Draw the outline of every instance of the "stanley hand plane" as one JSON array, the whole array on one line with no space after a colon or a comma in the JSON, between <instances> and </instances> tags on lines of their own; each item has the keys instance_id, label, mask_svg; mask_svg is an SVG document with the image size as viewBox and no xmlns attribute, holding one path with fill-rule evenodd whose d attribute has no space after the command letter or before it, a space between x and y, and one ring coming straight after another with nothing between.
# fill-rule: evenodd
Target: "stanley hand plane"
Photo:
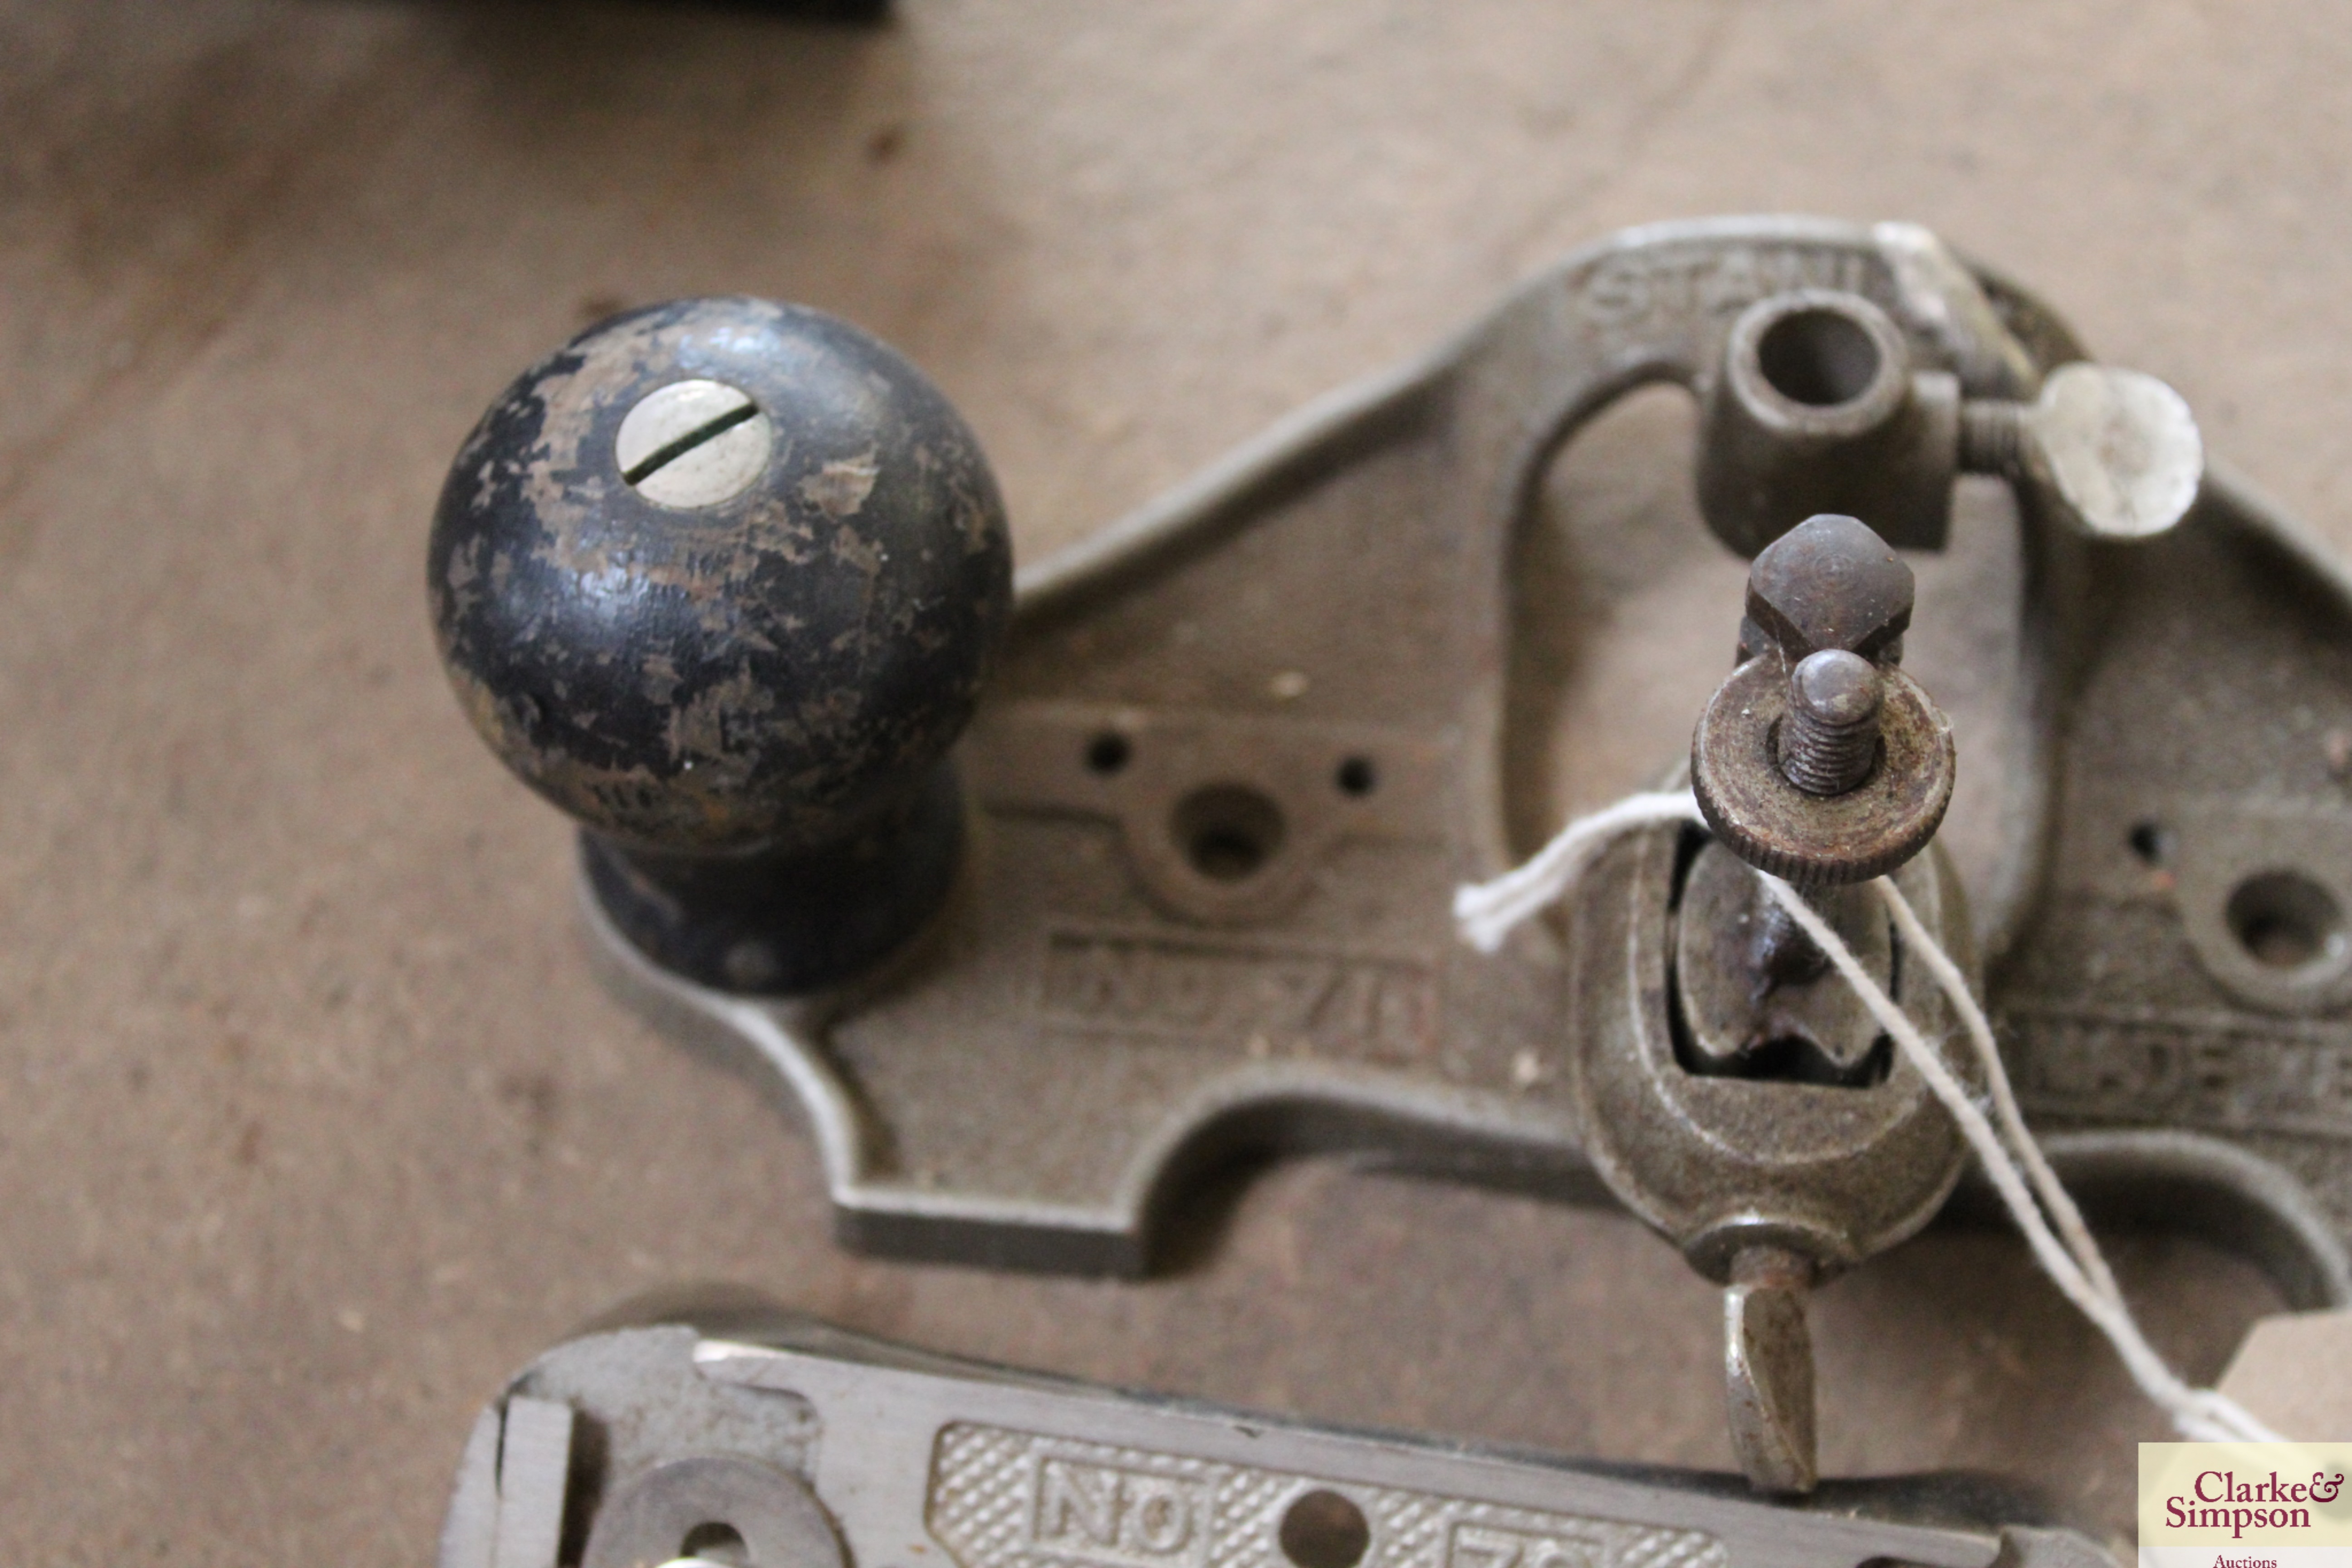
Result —
<instances>
[{"instance_id":1,"label":"stanley hand plane","mask_svg":"<svg viewBox=\"0 0 2352 1568\"><path fill-rule=\"evenodd\" d=\"M1757 895L1756 870L1787 879L1970 1086L1948 995L1859 885L1888 874L1994 1020L2008 1073L2053 1164L2093 1214L2153 1215L2252 1255L2298 1307L2352 1301L2352 579L2307 533L2207 460L2189 409L2153 378L2093 363L2053 310L1917 227L1767 218L1675 224L1625 233L1565 259L1426 357L1312 405L1156 502L1015 576L1001 499L975 437L919 370L857 330L811 310L731 297L648 307L595 327L520 377L460 450L435 517L427 584L442 654L467 713L508 765L581 824L582 909L607 980L663 1026L785 1087L806 1118L848 1246L1012 1267L1140 1273L1155 1224L1211 1164L1334 1148L1430 1173L1625 1205L1725 1288L1735 1447L1759 1492L1814 1487L1802 1290L1915 1232L1968 1186L1955 1126L1818 950ZM507 1528L503 1451L558 1454L530 1498L552 1563L665 1560L598 1554L633 1488L696 1456L747 1455L783 1554L898 1568L934 1550L966 1568L1053 1560L1127 1568L1266 1557L1302 1568L1531 1568L1519 1560L2043 1562L2000 1505L1948 1540L1878 1544L1678 1481L1278 1428L1300 1456L1239 1458L1269 1425L911 1360L799 1328L746 1344L679 1328L580 1342L604 1384L551 1352L477 1436L444 1563ZM1663 567L1694 561L1729 590L1695 629L1732 668L1619 786L1690 788L1705 817L1622 834L1541 918L1483 952L1456 932L1453 894L1528 858L1564 813L1557 761L1656 694L1610 672L1609 648L1657 621ZM1623 514L1573 521L1564 564L1553 477L1570 439L1646 387L1692 395L1675 451L1704 529ZM1338 1496L1368 1532L1345 1562L1287 1550L1292 1494ZM955 1432L1006 1446L974 1523L948 1523ZM1889 1492L1866 1506L1928 1520L1944 1503ZM646 1415L676 1401L756 1418ZM1045 1545L1049 1514L1095 1545Z\"/></svg>"}]
</instances>

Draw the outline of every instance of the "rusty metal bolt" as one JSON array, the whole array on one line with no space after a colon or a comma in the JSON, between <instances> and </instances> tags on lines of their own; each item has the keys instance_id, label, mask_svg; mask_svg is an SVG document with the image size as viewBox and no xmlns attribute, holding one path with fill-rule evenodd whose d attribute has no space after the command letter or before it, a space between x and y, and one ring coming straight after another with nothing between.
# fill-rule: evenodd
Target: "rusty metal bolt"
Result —
<instances>
[{"instance_id":1,"label":"rusty metal bolt","mask_svg":"<svg viewBox=\"0 0 2352 1568\"><path fill-rule=\"evenodd\" d=\"M1844 649L1878 664L1900 664L1903 637L1911 621L1916 584L1912 571L1875 531L1853 517L1823 513L1809 519L1762 551L1751 563L1747 592L1742 659L1776 647L1790 666L1824 648Z\"/></svg>"},{"instance_id":2,"label":"rusty metal bolt","mask_svg":"<svg viewBox=\"0 0 2352 1568\"><path fill-rule=\"evenodd\" d=\"M1783 773L1801 789L1816 795L1839 795L1863 783L1875 763L1884 691L1877 671L1866 658L1843 649L1830 648L1802 658L1790 673L1788 710L1779 737L1779 763Z\"/></svg>"},{"instance_id":3,"label":"rusty metal bolt","mask_svg":"<svg viewBox=\"0 0 2352 1568\"><path fill-rule=\"evenodd\" d=\"M1766 549L1752 564L1741 637L1742 662L1712 699L1694 734L1692 776L1698 805L1718 838L1747 862L1804 888L1866 880L1903 864L1932 839L1948 805L1956 767L1948 721L1897 665L1913 609L1913 574L1881 538L1854 518L1825 514L1810 519Z\"/></svg>"}]
</instances>

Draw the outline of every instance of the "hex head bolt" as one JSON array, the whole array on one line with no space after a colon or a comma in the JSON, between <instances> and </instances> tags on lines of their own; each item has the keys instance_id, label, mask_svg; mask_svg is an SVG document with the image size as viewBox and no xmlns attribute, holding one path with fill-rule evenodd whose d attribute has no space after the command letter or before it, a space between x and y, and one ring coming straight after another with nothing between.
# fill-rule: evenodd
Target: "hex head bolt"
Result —
<instances>
[{"instance_id":1,"label":"hex head bolt","mask_svg":"<svg viewBox=\"0 0 2352 1568\"><path fill-rule=\"evenodd\" d=\"M1810 519L1768 547L1752 563L1741 639L1742 662L1710 701L1693 736L1694 794L1715 835L1747 862L1810 889L1861 881L1895 868L1926 847L1948 809L1956 767L1948 721L1898 665L1915 595L1911 571L1874 532L1854 518L1825 514Z\"/></svg>"},{"instance_id":2,"label":"hex head bolt","mask_svg":"<svg viewBox=\"0 0 2352 1568\"><path fill-rule=\"evenodd\" d=\"M801 994L847 981L906 944L940 905L961 862L961 800L945 754L971 715L1010 614L1011 552L1001 500L980 445L943 395L905 359L849 324L794 306L728 297L652 306L594 327L520 376L489 409L456 459L433 523L427 585L442 657L465 710L502 762L581 824L583 868L597 917L651 962L714 989Z\"/></svg>"}]
</instances>

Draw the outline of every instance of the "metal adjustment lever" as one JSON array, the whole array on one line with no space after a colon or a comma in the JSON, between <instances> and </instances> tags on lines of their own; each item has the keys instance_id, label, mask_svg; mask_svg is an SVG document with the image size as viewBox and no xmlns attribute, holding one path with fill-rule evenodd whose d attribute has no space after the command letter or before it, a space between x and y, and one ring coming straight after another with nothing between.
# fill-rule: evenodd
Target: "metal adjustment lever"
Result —
<instances>
[{"instance_id":1,"label":"metal adjustment lever","mask_svg":"<svg viewBox=\"0 0 2352 1568\"><path fill-rule=\"evenodd\" d=\"M1948 722L1896 663L1913 609L1912 573L1874 532L1850 516L1813 517L1765 550L1751 565L1738 667L1710 700L1693 738L1692 783L1713 837L1660 835L1629 858L1632 949L1639 972L1659 981L1622 990L1580 1059L1588 1150L1616 1195L1679 1246L1696 1268L1725 1285L1726 1368L1731 1441L1752 1484L1767 1492L1810 1492L1816 1483L1813 1368L1803 1303L1810 1287L1916 1231L1945 1201L1963 1163L1957 1129L1841 974L1756 878L1758 868L1795 882L1872 975L1934 1038L1948 1026L1947 1002L1904 955L1885 908L1858 882L1894 872L1940 941L1967 961L1967 926L1956 879L1938 856L1923 858L1951 799L1956 763ZM1975 1071L1956 1049L1946 1059L1966 1081Z\"/></svg>"},{"instance_id":2,"label":"metal adjustment lever","mask_svg":"<svg viewBox=\"0 0 2352 1568\"><path fill-rule=\"evenodd\" d=\"M799 307L727 297L651 306L595 327L521 375L487 413L455 460L432 529L428 584L440 651L467 712L504 763L582 824L584 873L601 918L662 968L706 986L755 994L799 994L846 980L903 945L941 904L960 862L963 806L946 752L972 713L1011 609L1011 549L998 491L977 441L940 391L889 348L845 323Z\"/></svg>"},{"instance_id":3,"label":"metal adjustment lever","mask_svg":"<svg viewBox=\"0 0 2352 1568\"><path fill-rule=\"evenodd\" d=\"M1468 1568L1486 1563L1672 1564L1697 1568L1800 1563L1832 1568L1886 1563L1964 1568L2110 1568L2110 1556L2082 1533L2050 1523L2041 1505L1976 1479L1833 1482L1811 1507L1727 1495L1715 1476L1600 1466L1406 1435L1347 1432L952 1360L741 1304L692 1321L596 1332L554 1347L518 1375L476 1425L442 1530L438 1568L556 1568L559 1561L589 1568L654 1568L683 1558L760 1568L1029 1567L1045 1563L1118 1568Z\"/></svg>"}]
</instances>

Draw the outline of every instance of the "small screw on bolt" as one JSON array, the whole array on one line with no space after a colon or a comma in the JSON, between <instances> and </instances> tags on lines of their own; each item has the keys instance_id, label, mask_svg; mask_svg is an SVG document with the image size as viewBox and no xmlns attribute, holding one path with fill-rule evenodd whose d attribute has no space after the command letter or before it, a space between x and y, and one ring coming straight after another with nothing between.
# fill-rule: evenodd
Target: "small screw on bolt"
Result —
<instances>
[{"instance_id":1,"label":"small screw on bolt","mask_svg":"<svg viewBox=\"0 0 2352 1568\"><path fill-rule=\"evenodd\" d=\"M2005 476L2022 474L2027 461L2028 440L2025 417L2030 405L2016 402L1987 399L1964 402L1959 410L1958 464L1963 473Z\"/></svg>"},{"instance_id":2,"label":"small screw on bolt","mask_svg":"<svg viewBox=\"0 0 2352 1568\"><path fill-rule=\"evenodd\" d=\"M1864 781L1875 763L1885 686L1875 668L1865 658L1843 649L1824 649L1801 659L1790 673L1788 710L1780 733L1779 767L1790 783L1811 795L1842 795Z\"/></svg>"}]
</instances>

